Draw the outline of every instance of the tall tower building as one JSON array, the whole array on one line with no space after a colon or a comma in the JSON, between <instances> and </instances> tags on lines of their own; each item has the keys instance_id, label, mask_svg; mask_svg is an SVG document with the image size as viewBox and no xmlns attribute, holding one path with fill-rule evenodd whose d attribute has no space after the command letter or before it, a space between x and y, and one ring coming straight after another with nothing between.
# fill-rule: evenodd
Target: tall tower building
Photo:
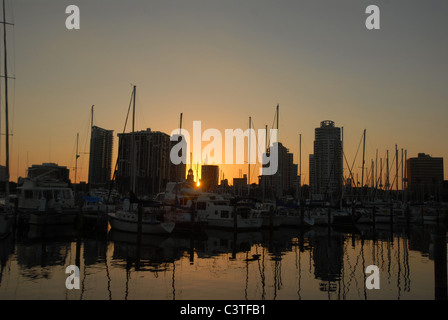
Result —
<instances>
[{"instance_id":1,"label":"tall tower building","mask_svg":"<svg viewBox=\"0 0 448 320\"><path fill-rule=\"evenodd\" d=\"M94 187L104 186L110 182L111 176L111 171L113 144L113 130L108 130L95 126L93 126L91 130L90 152L89 165L89 184Z\"/></svg>"},{"instance_id":2,"label":"tall tower building","mask_svg":"<svg viewBox=\"0 0 448 320\"><path fill-rule=\"evenodd\" d=\"M170 140L170 136L162 132L156 131L152 131L148 128L147 130L140 131L132 133L122 133L118 134L119 140L119 158L117 172L117 188L119 192L126 193L130 191L133 183L133 176L135 176L135 193L138 195L154 195L165 190L166 185L170 177L170 151L171 145ZM132 148L132 138L134 135L134 148ZM131 156L131 150L134 150L134 157Z\"/></svg>"},{"instance_id":3,"label":"tall tower building","mask_svg":"<svg viewBox=\"0 0 448 320\"><path fill-rule=\"evenodd\" d=\"M314 195L320 195L325 199L336 199L341 195L343 174L343 156L341 136L341 128L335 126L335 122L328 120L320 122L320 127L315 129L314 154L310 158L310 181L311 188Z\"/></svg>"},{"instance_id":4,"label":"tall tower building","mask_svg":"<svg viewBox=\"0 0 448 320\"><path fill-rule=\"evenodd\" d=\"M219 167L216 165L202 165L201 168L201 184L202 190L207 191L208 191L212 190L218 186L219 176Z\"/></svg>"},{"instance_id":5,"label":"tall tower building","mask_svg":"<svg viewBox=\"0 0 448 320\"><path fill-rule=\"evenodd\" d=\"M298 173L298 165L293 163L293 154L289 152L289 149L285 147L282 143L278 142L277 144L278 156L278 168L276 173L272 175L261 175L260 178L259 184L265 188L265 192L268 197L273 196L280 198L286 195L294 195L298 187L299 180Z\"/></svg>"},{"instance_id":6,"label":"tall tower building","mask_svg":"<svg viewBox=\"0 0 448 320\"><path fill-rule=\"evenodd\" d=\"M419 153L418 157L414 157L407 159L407 167L408 189L413 193L416 200L430 200L432 196L435 200L439 200L440 195L444 178L443 161L443 157L432 157L423 153Z\"/></svg>"}]
</instances>

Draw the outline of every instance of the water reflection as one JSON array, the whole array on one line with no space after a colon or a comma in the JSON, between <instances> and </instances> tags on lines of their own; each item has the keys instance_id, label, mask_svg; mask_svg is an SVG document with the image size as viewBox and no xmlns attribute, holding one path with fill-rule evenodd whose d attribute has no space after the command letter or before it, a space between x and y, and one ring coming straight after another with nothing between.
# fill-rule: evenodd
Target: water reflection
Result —
<instances>
[{"instance_id":1,"label":"water reflection","mask_svg":"<svg viewBox=\"0 0 448 320\"><path fill-rule=\"evenodd\" d=\"M240 233L218 230L207 230L203 233L189 233L167 236L156 236L144 235L139 239L134 235L104 228L56 228L30 227L25 230L16 230L8 237L0 241L0 299L108 299L112 300L137 299L247 299L275 300L306 299L353 300L384 299L388 300L411 299L447 299L447 264L446 225L425 225L399 226L395 224L394 228L377 228L362 226L346 229L322 228L302 229L285 228ZM66 290L65 285L65 268L72 263L80 267L81 290ZM368 290L365 285L366 279L365 268L373 264L380 268L381 290Z\"/></svg>"}]
</instances>

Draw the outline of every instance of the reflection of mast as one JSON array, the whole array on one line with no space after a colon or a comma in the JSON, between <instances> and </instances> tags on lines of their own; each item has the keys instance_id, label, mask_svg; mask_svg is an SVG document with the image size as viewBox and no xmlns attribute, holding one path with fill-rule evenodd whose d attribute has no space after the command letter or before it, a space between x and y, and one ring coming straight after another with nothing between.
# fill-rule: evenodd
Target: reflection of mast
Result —
<instances>
[{"instance_id":1,"label":"reflection of mast","mask_svg":"<svg viewBox=\"0 0 448 320\"><path fill-rule=\"evenodd\" d=\"M173 268L172 281L173 297L173 302L175 299L175 259L173 259Z\"/></svg>"},{"instance_id":2,"label":"reflection of mast","mask_svg":"<svg viewBox=\"0 0 448 320\"><path fill-rule=\"evenodd\" d=\"M262 294L261 299L264 300L265 300L265 292L266 294L265 287L265 266L264 262L265 256L265 249L266 248L262 247L262 262L260 266L260 260L258 260L258 264L260 273L262 288Z\"/></svg>"}]
</instances>

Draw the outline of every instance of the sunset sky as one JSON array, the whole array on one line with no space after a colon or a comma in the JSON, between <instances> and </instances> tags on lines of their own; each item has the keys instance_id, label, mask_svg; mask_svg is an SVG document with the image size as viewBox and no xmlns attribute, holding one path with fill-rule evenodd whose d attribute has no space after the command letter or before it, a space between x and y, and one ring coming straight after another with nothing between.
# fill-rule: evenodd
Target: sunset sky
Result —
<instances>
[{"instance_id":1,"label":"sunset sky","mask_svg":"<svg viewBox=\"0 0 448 320\"><path fill-rule=\"evenodd\" d=\"M183 112L183 127L191 132L193 120L202 120L202 129L247 129L250 115L255 129L273 126L276 104L280 105L280 141L294 153L294 162L298 162L299 134L302 134L302 170L304 183L308 183L308 155L313 152L314 129L324 120L331 120L344 129L344 152L351 167L363 132L367 129L366 162L369 166L378 148L378 157L384 157L388 149L392 159L396 145L406 150L409 158L420 152L444 158L446 178L448 155L448 92L447 88L448 64L448 2L444 0L386 1L340 0L336 1L308 0L267 1L263 0L87 0L83 1L41 0L7 0L7 21L14 22L15 27L8 27L9 71L16 79L10 82L11 181L26 175L27 166L50 161L74 169L76 136L79 132L79 164L78 180L87 180L90 118L91 105L95 105L94 124L115 132L115 152L118 140L116 134L122 131L133 85L137 86L136 128L170 133L179 125L179 115ZM373 3L381 9L381 30L367 30L365 8ZM79 6L81 14L80 30L67 30L65 8L72 4ZM4 165L4 95L2 91L1 161ZM240 173L236 167L225 167L225 177L230 179ZM360 149L354 167L359 172L362 153Z\"/></svg>"}]
</instances>

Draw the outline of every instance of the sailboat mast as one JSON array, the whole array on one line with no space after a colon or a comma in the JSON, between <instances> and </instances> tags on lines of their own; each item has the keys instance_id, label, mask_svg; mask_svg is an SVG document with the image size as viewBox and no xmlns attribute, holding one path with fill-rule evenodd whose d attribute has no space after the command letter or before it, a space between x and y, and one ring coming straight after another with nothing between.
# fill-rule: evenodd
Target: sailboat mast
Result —
<instances>
[{"instance_id":1,"label":"sailboat mast","mask_svg":"<svg viewBox=\"0 0 448 320\"><path fill-rule=\"evenodd\" d=\"M249 140L248 157L248 196L250 196L250 183L251 181L250 176L250 172L251 150L250 151L251 143L251 117L249 117L249 137L248 142Z\"/></svg>"},{"instance_id":2,"label":"sailboat mast","mask_svg":"<svg viewBox=\"0 0 448 320\"><path fill-rule=\"evenodd\" d=\"M279 142L279 104L277 104L277 119L276 117L277 123L276 122L277 127L277 142Z\"/></svg>"},{"instance_id":3,"label":"sailboat mast","mask_svg":"<svg viewBox=\"0 0 448 320\"><path fill-rule=\"evenodd\" d=\"M182 121L183 113L181 113L180 116L180 125L179 129L180 127L179 134L180 136L182 133Z\"/></svg>"},{"instance_id":4,"label":"sailboat mast","mask_svg":"<svg viewBox=\"0 0 448 320\"><path fill-rule=\"evenodd\" d=\"M298 183L299 189L298 200L300 201L301 197L301 193L302 175L302 169L301 165L302 155L302 136L303 135L299 134L299 179Z\"/></svg>"},{"instance_id":5,"label":"sailboat mast","mask_svg":"<svg viewBox=\"0 0 448 320\"><path fill-rule=\"evenodd\" d=\"M363 190L364 184L364 173L365 157L365 143L366 133L366 129L364 129L363 140L363 152L362 169L361 186L361 191Z\"/></svg>"},{"instance_id":6,"label":"sailboat mast","mask_svg":"<svg viewBox=\"0 0 448 320\"><path fill-rule=\"evenodd\" d=\"M136 171L135 158L135 114L136 86L133 87L133 88L133 113L132 124L131 145L131 190L134 194L135 192L136 181L136 177L135 173Z\"/></svg>"},{"instance_id":7,"label":"sailboat mast","mask_svg":"<svg viewBox=\"0 0 448 320\"><path fill-rule=\"evenodd\" d=\"M75 187L76 189L77 179L77 162L79 157L78 150L79 137L79 133L77 133L76 151L75 160Z\"/></svg>"},{"instance_id":8,"label":"sailboat mast","mask_svg":"<svg viewBox=\"0 0 448 320\"><path fill-rule=\"evenodd\" d=\"M398 175L399 170L398 167L398 149L397 144L395 145L396 157L395 155L396 159L396 190L397 192L396 197L397 197L396 199L398 200L398 192L399 188Z\"/></svg>"},{"instance_id":9,"label":"sailboat mast","mask_svg":"<svg viewBox=\"0 0 448 320\"><path fill-rule=\"evenodd\" d=\"M93 128L94 118L94 105L92 105L91 110L91 129Z\"/></svg>"},{"instance_id":10,"label":"sailboat mast","mask_svg":"<svg viewBox=\"0 0 448 320\"><path fill-rule=\"evenodd\" d=\"M8 107L8 78L7 41L6 36L7 38L6 25L8 24L6 21L6 11L5 0L3 0L3 22L4 29L3 27L4 57L4 67L5 89L5 143L6 155L5 166L6 184L5 188L6 198L6 204L7 209L9 206L9 192L10 194L9 185L10 178L9 147L9 119L8 112L9 114Z\"/></svg>"}]
</instances>

